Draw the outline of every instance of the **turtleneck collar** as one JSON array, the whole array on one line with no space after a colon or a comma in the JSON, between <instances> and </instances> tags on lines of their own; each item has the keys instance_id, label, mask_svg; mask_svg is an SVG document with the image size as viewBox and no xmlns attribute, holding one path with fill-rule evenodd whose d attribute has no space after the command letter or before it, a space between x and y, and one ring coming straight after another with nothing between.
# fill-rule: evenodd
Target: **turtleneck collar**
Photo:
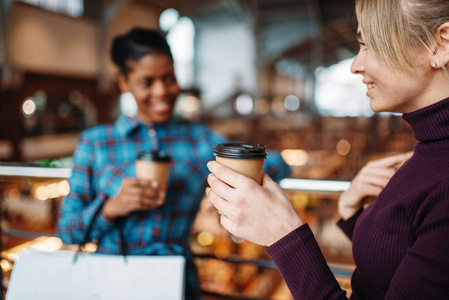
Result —
<instances>
[{"instance_id":1,"label":"turtleneck collar","mask_svg":"<svg viewBox=\"0 0 449 300\"><path fill-rule=\"evenodd\" d=\"M442 140L449 138L449 98L445 99L431 105L410 113L404 114L402 116L405 121L410 124L416 140L422 142Z\"/></svg>"}]
</instances>

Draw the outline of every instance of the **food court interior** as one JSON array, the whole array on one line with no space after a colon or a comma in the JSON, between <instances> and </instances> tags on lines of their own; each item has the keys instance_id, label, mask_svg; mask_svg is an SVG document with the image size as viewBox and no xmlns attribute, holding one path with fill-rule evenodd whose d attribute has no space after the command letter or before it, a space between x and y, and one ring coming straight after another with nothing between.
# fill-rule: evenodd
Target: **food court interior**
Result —
<instances>
[{"instance_id":1,"label":"food court interior","mask_svg":"<svg viewBox=\"0 0 449 300\"><path fill-rule=\"evenodd\" d=\"M175 112L179 116L197 122L203 122L229 138L251 144L264 143L269 150L279 150L293 173L280 183L301 217L311 225L326 259L342 287L350 293L349 280L353 266L350 242L334 224L339 218L336 209L339 194L346 189L357 171L370 160L387 155L411 150L415 142L414 136L398 114L372 114L361 76L350 74L350 65L358 50L353 0L167 0L5 0L0 2L0 190L2 294L7 293L9 278L19 251L27 247L52 251L64 247L54 232L59 204L69 189L67 179L70 175L71 159L80 132L92 125L113 122L120 113L135 115L136 107L131 95L120 93L115 81L116 71L108 54L112 38L136 26L159 29L165 34L173 52L177 78L182 89ZM279 273L269 261L264 248L230 235L219 225L219 216L205 197L191 234L191 243L201 280L201 289L205 299L292 299Z\"/></svg>"}]
</instances>

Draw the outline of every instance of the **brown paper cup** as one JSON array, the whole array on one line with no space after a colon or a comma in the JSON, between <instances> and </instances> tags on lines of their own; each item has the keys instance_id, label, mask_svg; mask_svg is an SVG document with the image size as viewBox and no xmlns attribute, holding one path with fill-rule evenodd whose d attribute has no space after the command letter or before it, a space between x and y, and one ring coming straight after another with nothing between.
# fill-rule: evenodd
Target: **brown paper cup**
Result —
<instances>
[{"instance_id":1,"label":"brown paper cup","mask_svg":"<svg viewBox=\"0 0 449 300\"><path fill-rule=\"evenodd\" d=\"M216 156L216 160L217 162L228 167L233 170L254 180L259 184L261 184L264 164L264 159L241 159L225 158Z\"/></svg>"},{"instance_id":2,"label":"brown paper cup","mask_svg":"<svg viewBox=\"0 0 449 300\"><path fill-rule=\"evenodd\" d=\"M142 153L136 161L136 178L151 181L157 181L159 185L159 189L162 191L167 191L169 173L170 169L171 160L169 156L163 154L158 152Z\"/></svg>"},{"instance_id":3,"label":"brown paper cup","mask_svg":"<svg viewBox=\"0 0 449 300\"><path fill-rule=\"evenodd\" d=\"M159 188L162 192L167 190L169 170L170 170L170 162L157 162L140 160L136 160L136 175L138 179L141 179L151 181L156 180L159 184Z\"/></svg>"},{"instance_id":4,"label":"brown paper cup","mask_svg":"<svg viewBox=\"0 0 449 300\"><path fill-rule=\"evenodd\" d=\"M214 154L217 162L228 167L233 170L248 177L261 184L263 172L264 162L267 156L266 147L260 144L254 146L241 143L226 143L217 145L214 150Z\"/></svg>"}]
</instances>

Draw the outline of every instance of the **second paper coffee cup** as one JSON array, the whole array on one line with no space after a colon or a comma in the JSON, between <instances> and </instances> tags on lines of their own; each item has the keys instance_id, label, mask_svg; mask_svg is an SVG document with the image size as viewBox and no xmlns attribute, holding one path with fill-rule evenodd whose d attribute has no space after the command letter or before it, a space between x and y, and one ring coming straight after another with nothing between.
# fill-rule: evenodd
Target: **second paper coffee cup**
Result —
<instances>
[{"instance_id":1,"label":"second paper coffee cup","mask_svg":"<svg viewBox=\"0 0 449 300\"><path fill-rule=\"evenodd\" d=\"M250 178L257 182L259 184L261 184L264 162L267 156L267 153L265 145L259 144L254 146L242 143L226 143L222 144L218 144L213 151L217 162L228 167L233 170Z\"/></svg>"},{"instance_id":2,"label":"second paper coffee cup","mask_svg":"<svg viewBox=\"0 0 449 300\"><path fill-rule=\"evenodd\" d=\"M149 152L143 153L139 155L136 161L136 175L138 179L151 180L155 180L159 183L159 187L161 191L166 191L168 182L168 177L170 168L171 158L167 155L161 152L153 151L155 152Z\"/></svg>"}]
</instances>

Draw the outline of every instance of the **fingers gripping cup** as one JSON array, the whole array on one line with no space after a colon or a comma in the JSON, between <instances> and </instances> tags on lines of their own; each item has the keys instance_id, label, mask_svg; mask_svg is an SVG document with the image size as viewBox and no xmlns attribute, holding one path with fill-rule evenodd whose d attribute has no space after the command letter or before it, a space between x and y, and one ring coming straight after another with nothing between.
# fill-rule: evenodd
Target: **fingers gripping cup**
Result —
<instances>
[{"instance_id":1,"label":"fingers gripping cup","mask_svg":"<svg viewBox=\"0 0 449 300\"><path fill-rule=\"evenodd\" d=\"M168 177L170 168L171 158L167 155L161 152L154 151L140 154L136 161L136 175L138 179L148 180L152 181L154 180L159 183L159 187L161 191L166 191L168 183Z\"/></svg>"},{"instance_id":2,"label":"fingers gripping cup","mask_svg":"<svg viewBox=\"0 0 449 300\"><path fill-rule=\"evenodd\" d=\"M227 143L223 144L218 144L213 151L217 162L228 167L233 170L250 178L257 182L259 184L261 184L263 171L264 161L267 157L267 153L265 145L257 144L259 145L254 146L241 143Z\"/></svg>"}]
</instances>

